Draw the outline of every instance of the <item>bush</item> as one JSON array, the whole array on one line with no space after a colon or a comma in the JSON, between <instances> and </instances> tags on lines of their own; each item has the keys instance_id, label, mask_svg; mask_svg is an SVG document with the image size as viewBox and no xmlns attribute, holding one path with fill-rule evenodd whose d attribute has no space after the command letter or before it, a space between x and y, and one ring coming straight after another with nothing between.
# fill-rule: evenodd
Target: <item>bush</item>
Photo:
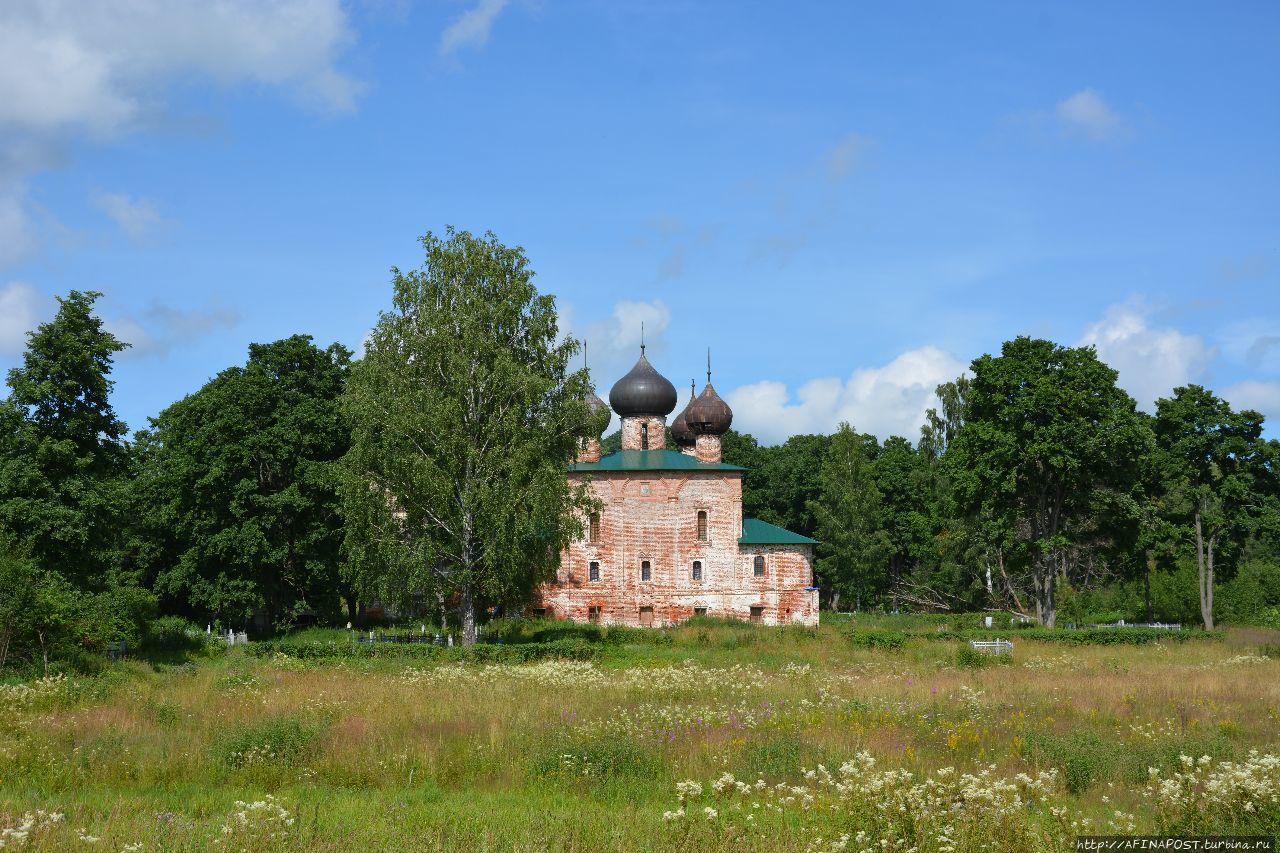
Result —
<instances>
[{"instance_id":1,"label":"bush","mask_svg":"<svg viewBox=\"0 0 1280 853\"><path fill-rule=\"evenodd\" d=\"M164 616L153 620L147 627L143 645L145 649L163 651L195 651L203 648L206 644L205 635L195 624L181 617L175 616Z\"/></svg>"},{"instance_id":2,"label":"bush","mask_svg":"<svg viewBox=\"0 0 1280 853\"><path fill-rule=\"evenodd\" d=\"M232 770L253 765L289 765L310 748L323 731L323 726L292 716L282 716L238 725L221 734L211 746L212 753L219 762Z\"/></svg>"},{"instance_id":3,"label":"bush","mask_svg":"<svg viewBox=\"0 0 1280 853\"><path fill-rule=\"evenodd\" d=\"M848 636L850 643L856 648L893 650L900 649L906 644L907 634L899 631L876 630L868 631L851 631Z\"/></svg>"},{"instance_id":4,"label":"bush","mask_svg":"<svg viewBox=\"0 0 1280 853\"><path fill-rule=\"evenodd\" d=\"M1014 657L1010 654L999 654L987 653L973 648L967 643L957 648L955 658L956 666L961 669L983 669L994 666L1011 665Z\"/></svg>"}]
</instances>

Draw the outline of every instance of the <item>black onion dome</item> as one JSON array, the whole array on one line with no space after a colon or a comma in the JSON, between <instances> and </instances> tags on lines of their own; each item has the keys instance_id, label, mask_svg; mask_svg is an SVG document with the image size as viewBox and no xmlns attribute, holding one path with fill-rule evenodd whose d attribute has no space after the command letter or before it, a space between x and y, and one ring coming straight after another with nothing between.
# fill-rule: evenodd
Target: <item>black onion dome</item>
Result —
<instances>
[{"instance_id":1,"label":"black onion dome","mask_svg":"<svg viewBox=\"0 0 1280 853\"><path fill-rule=\"evenodd\" d=\"M677 446L682 448L691 447L696 443L696 435L689 426L687 420L689 405L684 408L675 418L669 428L672 439ZM691 406L693 399L692 395L689 402Z\"/></svg>"},{"instance_id":2,"label":"black onion dome","mask_svg":"<svg viewBox=\"0 0 1280 853\"><path fill-rule=\"evenodd\" d=\"M689 427L695 434L706 435L720 435L728 431L732 423L732 410L718 395L709 381L703 391L687 408L685 414Z\"/></svg>"},{"instance_id":3,"label":"black onion dome","mask_svg":"<svg viewBox=\"0 0 1280 853\"><path fill-rule=\"evenodd\" d=\"M671 382L657 372L642 353L640 358L632 370L612 387L609 396L610 405L620 417L645 415L654 416L665 416L673 410L677 402L677 393Z\"/></svg>"}]
</instances>

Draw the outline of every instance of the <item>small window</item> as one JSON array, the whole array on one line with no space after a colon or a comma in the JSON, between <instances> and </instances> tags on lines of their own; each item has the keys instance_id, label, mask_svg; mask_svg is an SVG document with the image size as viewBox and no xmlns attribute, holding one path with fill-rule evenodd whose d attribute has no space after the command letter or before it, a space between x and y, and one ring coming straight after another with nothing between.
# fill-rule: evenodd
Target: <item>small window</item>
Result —
<instances>
[{"instance_id":1,"label":"small window","mask_svg":"<svg viewBox=\"0 0 1280 853\"><path fill-rule=\"evenodd\" d=\"M591 561L589 564L589 581L594 582L598 582L600 579L600 564L596 561Z\"/></svg>"},{"instance_id":2,"label":"small window","mask_svg":"<svg viewBox=\"0 0 1280 853\"><path fill-rule=\"evenodd\" d=\"M753 563L754 577L763 577L766 573L766 569L765 558L762 556L755 556Z\"/></svg>"},{"instance_id":3,"label":"small window","mask_svg":"<svg viewBox=\"0 0 1280 853\"><path fill-rule=\"evenodd\" d=\"M646 482L640 483L640 493L643 495L650 495L650 484Z\"/></svg>"},{"instance_id":4,"label":"small window","mask_svg":"<svg viewBox=\"0 0 1280 853\"><path fill-rule=\"evenodd\" d=\"M764 606L750 606L750 622L759 624L763 622Z\"/></svg>"},{"instance_id":5,"label":"small window","mask_svg":"<svg viewBox=\"0 0 1280 853\"><path fill-rule=\"evenodd\" d=\"M543 608L534 608L533 611L534 616L538 618L545 618L547 615L547 608Z\"/></svg>"},{"instance_id":6,"label":"small window","mask_svg":"<svg viewBox=\"0 0 1280 853\"><path fill-rule=\"evenodd\" d=\"M641 424L641 450L649 450L649 428L647 423Z\"/></svg>"},{"instance_id":7,"label":"small window","mask_svg":"<svg viewBox=\"0 0 1280 853\"><path fill-rule=\"evenodd\" d=\"M692 580L697 581L701 581L703 578L703 572L702 561L696 559L692 564Z\"/></svg>"},{"instance_id":8,"label":"small window","mask_svg":"<svg viewBox=\"0 0 1280 853\"><path fill-rule=\"evenodd\" d=\"M588 609L588 620L592 623L599 623L601 620L601 606L590 606Z\"/></svg>"},{"instance_id":9,"label":"small window","mask_svg":"<svg viewBox=\"0 0 1280 853\"><path fill-rule=\"evenodd\" d=\"M639 608L639 620L641 627L652 627L654 620L653 608L651 606Z\"/></svg>"},{"instance_id":10,"label":"small window","mask_svg":"<svg viewBox=\"0 0 1280 853\"><path fill-rule=\"evenodd\" d=\"M641 562L641 581L651 581L652 578L651 565L650 561L646 560Z\"/></svg>"},{"instance_id":11,"label":"small window","mask_svg":"<svg viewBox=\"0 0 1280 853\"><path fill-rule=\"evenodd\" d=\"M589 520L589 542L594 543L598 542L600 537L600 518L599 513L591 513Z\"/></svg>"},{"instance_id":12,"label":"small window","mask_svg":"<svg viewBox=\"0 0 1280 853\"><path fill-rule=\"evenodd\" d=\"M707 525L707 513L704 509L697 512L697 537L698 541L707 541L708 536Z\"/></svg>"},{"instance_id":13,"label":"small window","mask_svg":"<svg viewBox=\"0 0 1280 853\"><path fill-rule=\"evenodd\" d=\"M706 616L707 612L707 607L694 607L694 616Z\"/></svg>"}]
</instances>

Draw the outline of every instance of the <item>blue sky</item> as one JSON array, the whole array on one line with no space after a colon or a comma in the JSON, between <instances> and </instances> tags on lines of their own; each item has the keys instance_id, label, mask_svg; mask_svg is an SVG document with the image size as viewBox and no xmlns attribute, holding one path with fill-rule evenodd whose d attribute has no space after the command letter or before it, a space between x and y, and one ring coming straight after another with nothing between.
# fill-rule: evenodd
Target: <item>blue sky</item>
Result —
<instances>
[{"instance_id":1,"label":"blue sky","mask_svg":"<svg viewBox=\"0 0 1280 853\"><path fill-rule=\"evenodd\" d=\"M934 386L1019 333L1096 346L1145 409L1176 385L1194 381L1280 420L1280 7L1273 3L1025 4L849 4L545 2L176 2L18 3L0 8L0 369L18 363L25 332L53 313L53 296L74 288L103 290L102 316L135 347L118 362L115 405L132 428L246 356L247 344L302 333L356 347L389 298L389 267L419 264L418 235L451 224L522 245L573 334L587 338L601 397L634 360L643 319L654 364L684 391L712 348L715 384L735 409L736 426L771 442L848 420L861 430L915 435Z\"/></svg>"}]
</instances>

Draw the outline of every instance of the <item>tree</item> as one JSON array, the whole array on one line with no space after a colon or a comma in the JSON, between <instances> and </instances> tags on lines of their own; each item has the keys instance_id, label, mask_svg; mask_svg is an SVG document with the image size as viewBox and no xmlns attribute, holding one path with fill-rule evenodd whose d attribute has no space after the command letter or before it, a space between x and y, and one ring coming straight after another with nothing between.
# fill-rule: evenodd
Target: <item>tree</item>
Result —
<instances>
[{"instance_id":1,"label":"tree","mask_svg":"<svg viewBox=\"0 0 1280 853\"><path fill-rule=\"evenodd\" d=\"M881 496L875 482L870 460L875 451L875 437L856 433L848 423L843 423L832 437L820 476L820 496L809 505L816 521L819 557L815 566L824 586L832 591L831 607L837 609L841 595L853 597L859 605L872 601L883 589L883 563L890 546L883 528Z\"/></svg>"},{"instance_id":2,"label":"tree","mask_svg":"<svg viewBox=\"0 0 1280 853\"><path fill-rule=\"evenodd\" d=\"M193 394L163 410L138 442L141 468L135 487L146 510L147 535L140 538L165 545L145 558L156 590L189 616L241 622L261 608L272 625L289 625L305 614L333 618L338 608L340 554L344 531L339 513L335 464L349 448L349 435L337 409L351 354L339 343L320 350L307 335L296 335L270 344L251 344L246 366L227 368Z\"/></svg>"},{"instance_id":3,"label":"tree","mask_svg":"<svg viewBox=\"0 0 1280 853\"><path fill-rule=\"evenodd\" d=\"M1217 560L1223 550L1238 546L1262 511L1265 498L1263 480L1269 477L1267 445L1262 438L1263 416L1254 410L1233 412L1229 404L1197 384L1176 388L1172 397L1158 400L1154 425L1157 466L1165 482L1165 516L1190 538L1197 565L1200 612L1206 630L1214 629L1214 589Z\"/></svg>"},{"instance_id":4,"label":"tree","mask_svg":"<svg viewBox=\"0 0 1280 853\"><path fill-rule=\"evenodd\" d=\"M926 422L921 428L921 437L918 448L929 458L935 460L943 456L959 434L964 422L967 398L970 386L970 378L962 373L956 380L936 386L935 392L941 405L941 414L937 408L929 408L926 413Z\"/></svg>"},{"instance_id":5,"label":"tree","mask_svg":"<svg viewBox=\"0 0 1280 853\"><path fill-rule=\"evenodd\" d=\"M972 362L972 379L965 398L964 423L947 450L946 459L960 505L987 526L991 539L1022 565L1041 623L1052 627L1056 620L1055 595L1059 577L1069 578L1088 564L1080 559L1083 547L1103 547L1106 530L1096 522L1109 515L1108 525L1138 517L1131 493L1137 481L1137 467L1150 445L1150 432L1131 398L1115 385L1116 372L1098 360L1091 347L1066 348L1045 340L1020 337L1003 345L1000 357L985 355Z\"/></svg>"},{"instance_id":6,"label":"tree","mask_svg":"<svg viewBox=\"0 0 1280 853\"><path fill-rule=\"evenodd\" d=\"M873 464L875 482L882 497L883 520L888 548L888 573L896 594L910 595L916 604L941 606L940 595L927 584L916 583L913 592L906 589L913 569L928 553L933 539L931 482L928 459L903 437L891 436L882 446Z\"/></svg>"},{"instance_id":7,"label":"tree","mask_svg":"<svg viewBox=\"0 0 1280 853\"><path fill-rule=\"evenodd\" d=\"M523 249L504 246L491 232L480 238L450 228L443 238L430 233L421 239L426 258L420 271L393 270L393 309L382 313L367 342L365 356L354 365L341 404L352 430L352 447L343 460L349 574L363 591L406 606L418 595L457 596L465 643L474 643L478 602L514 603L526 598L536 584L551 577L563 548L581 532L581 517L591 506L585 487L571 488L566 477L580 438L589 432L587 371L568 372L567 364L580 345L573 338L560 339L553 296L538 294Z\"/></svg>"},{"instance_id":8,"label":"tree","mask_svg":"<svg viewBox=\"0 0 1280 853\"><path fill-rule=\"evenodd\" d=\"M56 317L30 333L22 365L7 372L11 395L0 404L0 526L24 543L40 568L56 571L78 585L100 588L108 583L118 534L117 509L127 467L127 450L122 439L127 427L116 417L108 399L114 384L109 377L114 356L128 346L103 329L101 320L91 312L98 293L74 291L60 301Z\"/></svg>"}]
</instances>

